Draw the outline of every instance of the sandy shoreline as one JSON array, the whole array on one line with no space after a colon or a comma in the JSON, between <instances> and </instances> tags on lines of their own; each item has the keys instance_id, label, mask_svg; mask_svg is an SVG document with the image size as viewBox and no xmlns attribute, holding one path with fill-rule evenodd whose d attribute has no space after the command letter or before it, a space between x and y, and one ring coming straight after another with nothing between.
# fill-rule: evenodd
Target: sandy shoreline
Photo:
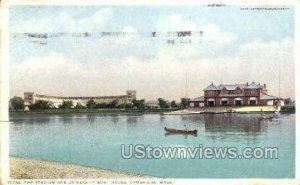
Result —
<instances>
[{"instance_id":1,"label":"sandy shoreline","mask_svg":"<svg viewBox=\"0 0 300 185\"><path fill-rule=\"evenodd\" d=\"M91 168L68 164L46 161L30 159L15 157L10 157L10 177L13 179L55 179L59 178L60 179L68 179L72 178L81 179L86 178L84 179L103 178L147 178L147 177L134 174L114 171L110 170Z\"/></svg>"}]
</instances>

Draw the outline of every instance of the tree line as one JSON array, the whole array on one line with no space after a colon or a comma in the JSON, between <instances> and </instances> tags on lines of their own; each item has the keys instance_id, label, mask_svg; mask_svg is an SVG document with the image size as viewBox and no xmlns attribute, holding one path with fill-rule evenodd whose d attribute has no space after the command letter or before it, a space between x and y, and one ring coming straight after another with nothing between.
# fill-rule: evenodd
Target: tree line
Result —
<instances>
[{"instance_id":1,"label":"tree line","mask_svg":"<svg viewBox=\"0 0 300 185\"><path fill-rule=\"evenodd\" d=\"M150 109L151 107L146 104L144 99L138 100L134 99L131 103L123 104L119 104L117 100L114 100L109 103L98 103L96 102L92 99L90 99L85 106L80 103L78 103L74 106L72 101L66 100L65 100L57 107L55 107L51 101L42 100L38 100L29 106L29 110L33 110L54 109L118 109L116 108L125 109ZM177 109L189 107L188 106L189 99L187 98L182 98L180 103L178 103L174 100L170 102L162 98L158 98L157 100L159 108L170 108ZM13 110L24 110L25 106L24 100L20 97L14 96L16 97L11 98L10 101L10 109Z\"/></svg>"}]
</instances>

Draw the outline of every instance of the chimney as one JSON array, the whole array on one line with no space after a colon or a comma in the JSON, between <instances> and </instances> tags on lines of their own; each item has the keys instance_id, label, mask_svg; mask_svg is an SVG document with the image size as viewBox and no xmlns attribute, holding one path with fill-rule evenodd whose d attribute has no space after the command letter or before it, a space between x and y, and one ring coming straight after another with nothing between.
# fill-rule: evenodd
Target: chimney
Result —
<instances>
[{"instance_id":1,"label":"chimney","mask_svg":"<svg viewBox=\"0 0 300 185\"><path fill-rule=\"evenodd\" d=\"M266 90L266 84L263 85Z\"/></svg>"},{"instance_id":2,"label":"chimney","mask_svg":"<svg viewBox=\"0 0 300 185\"><path fill-rule=\"evenodd\" d=\"M248 86L249 85L247 81L246 85Z\"/></svg>"}]
</instances>

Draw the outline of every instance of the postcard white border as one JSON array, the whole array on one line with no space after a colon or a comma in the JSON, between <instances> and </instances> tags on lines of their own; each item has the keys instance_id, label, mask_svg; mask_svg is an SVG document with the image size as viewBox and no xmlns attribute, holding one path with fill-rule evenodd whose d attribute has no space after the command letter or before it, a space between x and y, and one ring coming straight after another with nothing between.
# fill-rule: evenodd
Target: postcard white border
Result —
<instances>
[{"instance_id":1,"label":"postcard white border","mask_svg":"<svg viewBox=\"0 0 300 185\"><path fill-rule=\"evenodd\" d=\"M1 42L0 51L1 55L0 70L0 130L0 148L1 146L0 153L0 175L2 181L7 178L9 174L9 137L9 117L8 110L9 88L9 69L8 40L9 40L7 28L8 22L8 10L4 4L1 4Z\"/></svg>"},{"instance_id":2,"label":"postcard white border","mask_svg":"<svg viewBox=\"0 0 300 185\"><path fill-rule=\"evenodd\" d=\"M1 78L0 81L0 112L1 134L1 139L0 168L1 179L4 183L7 182L9 173L8 140L8 133L9 129L7 124L9 120L8 113L9 85L9 52L8 11L8 7L12 5L77 5L83 6L94 5L115 5L130 6L134 5L147 6L174 5L202 5L215 3L218 4L239 5L243 5L247 6L252 5L288 5L295 6L295 45L294 49L295 57L295 90L296 110L299 110L300 106L300 102L298 100L300 91L299 88L299 83L300 73L300 64L298 63L300 58L300 42L299 44L300 36L299 37L300 29L300 2L296 0L290 0L282 2L281 0L264 1L262 0L235 0L231 1L211 0L163 0L165 1L157 0L89 0L67 0L69 1L51 0L2 0L1 5L1 50L0 73ZM175 184L215 184L261 184L259 183L268 184L295 184L300 183L300 149L299 145L300 141L300 129L299 122L300 114L296 111L296 159L296 172L295 170L296 179L286 179L288 180L281 179L165 179L171 181ZM20 182L25 182L22 180L16 180ZM45 182L51 180L41 180Z\"/></svg>"}]
</instances>

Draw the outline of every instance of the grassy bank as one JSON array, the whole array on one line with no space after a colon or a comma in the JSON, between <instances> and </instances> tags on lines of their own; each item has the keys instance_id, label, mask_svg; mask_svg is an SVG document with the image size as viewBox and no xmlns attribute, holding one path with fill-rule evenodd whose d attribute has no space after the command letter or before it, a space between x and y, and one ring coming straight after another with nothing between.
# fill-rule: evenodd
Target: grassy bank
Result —
<instances>
[{"instance_id":1,"label":"grassy bank","mask_svg":"<svg viewBox=\"0 0 300 185\"><path fill-rule=\"evenodd\" d=\"M34 115L39 114L37 115L44 114L88 114L107 113L159 113L172 111L179 110L177 109L46 109L44 110L23 111L11 111L9 112L10 116L17 116L30 115Z\"/></svg>"},{"instance_id":2,"label":"grassy bank","mask_svg":"<svg viewBox=\"0 0 300 185\"><path fill-rule=\"evenodd\" d=\"M291 106L282 106L280 112L283 113L287 113L287 114L291 113L295 113L295 105Z\"/></svg>"},{"instance_id":3,"label":"grassy bank","mask_svg":"<svg viewBox=\"0 0 300 185\"><path fill-rule=\"evenodd\" d=\"M167 108L165 109L47 109L43 110L21 111L10 111L10 116L19 116L34 115L61 114L93 114L110 113L114 114L115 113L125 113L123 114L130 113L158 113L169 112L178 110L180 109L173 109ZM234 111L232 112L243 113L259 113L263 112L267 113L267 112L271 113L279 111L279 108L275 106L247 106L235 107L226 106L222 107L216 107L194 108L188 108L187 110L195 111L199 111L203 113L224 113ZM280 112L283 113L295 113L295 106L282 106Z\"/></svg>"}]
</instances>

